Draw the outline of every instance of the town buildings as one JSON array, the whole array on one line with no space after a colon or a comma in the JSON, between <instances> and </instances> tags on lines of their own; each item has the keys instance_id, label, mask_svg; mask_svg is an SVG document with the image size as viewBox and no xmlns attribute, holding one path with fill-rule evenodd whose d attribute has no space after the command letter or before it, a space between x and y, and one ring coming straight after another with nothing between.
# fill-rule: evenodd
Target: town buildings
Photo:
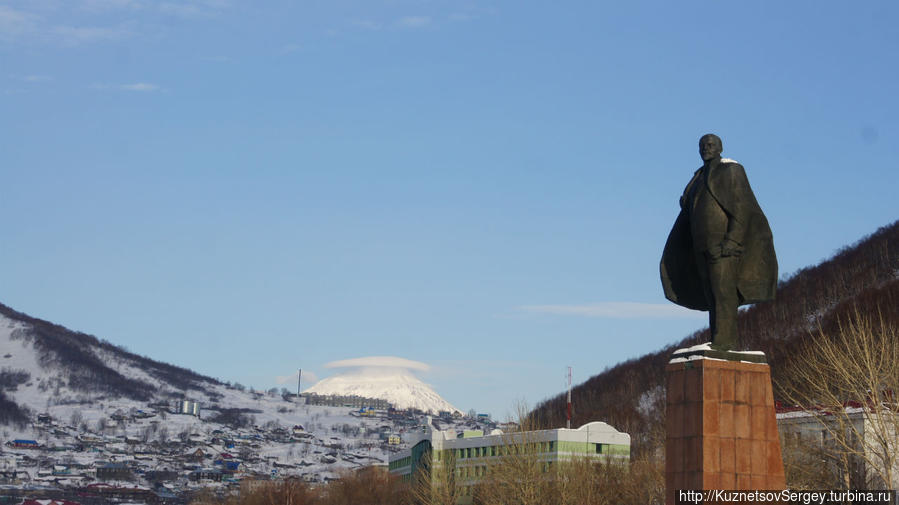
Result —
<instances>
[{"instance_id":1,"label":"town buildings","mask_svg":"<svg viewBox=\"0 0 899 505\"><path fill-rule=\"evenodd\" d=\"M630 436L602 422L590 422L577 429L560 429L504 433L500 430L494 430L486 436L480 430L468 430L461 432L429 429L410 442L410 448L390 456L388 466L390 473L410 483L415 479L416 472L428 467L442 470L443 474L450 477L454 485L467 489L481 481L488 474L490 466L500 462L504 458L525 455L537 458L546 473L552 471L559 462L580 458L600 460L607 459L629 462L630 456Z\"/></svg>"},{"instance_id":2,"label":"town buildings","mask_svg":"<svg viewBox=\"0 0 899 505\"><path fill-rule=\"evenodd\" d=\"M778 406L777 420L786 463L795 462L796 466L811 469L852 489L888 488L899 489L899 414L887 408L876 409L852 403L832 409L788 407ZM884 482L887 478L891 481L888 486Z\"/></svg>"},{"instance_id":3,"label":"town buildings","mask_svg":"<svg viewBox=\"0 0 899 505\"><path fill-rule=\"evenodd\" d=\"M373 398L351 395L320 395L312 393L304 393L303 396L306 405L342 407L364 408L373 409L384 410L394 407L388 401L380 398Z\"/></svg>"},{"instance_id":4,"label":"town buildings","mask_svg":"<svg viewBox=\"0 0 899 505\"><path fill-rule=\"evenodd\" d=\"M195 415L174 415L177 404L165 402L154 404L129 401L109 401L104 404L54 405L29 426L15 430L8 440L0 440L0 483L7 497L44 499L77 497L86 493L107 497L147 495L146 503L170 503L174 495L180 504L196 490L208 487L225 492L237 490L244 481L298 479L310 483L322 483L339 478L341 471L373 465L386 468L387 454L408 447L403 440L421 435L427 415L413 410L394 411L391 417L387 409L356 408L306 405L273 394L248 403L236 390L226 406L210 404L201 418ZM472 418L457 419L451 416L444 429L493 428ZM243 422L243 411L254 414Z\"/></svg>"}]
</instances>

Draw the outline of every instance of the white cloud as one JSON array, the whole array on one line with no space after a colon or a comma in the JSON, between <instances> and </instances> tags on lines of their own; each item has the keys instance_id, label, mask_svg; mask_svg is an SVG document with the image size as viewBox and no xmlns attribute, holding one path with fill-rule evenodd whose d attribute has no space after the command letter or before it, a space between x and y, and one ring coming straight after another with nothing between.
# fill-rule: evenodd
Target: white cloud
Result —
<instances>
[{"instance_id":1,"label":"white cloud","mask_svg":"<svg viewBox=\"0 0 899 505\"><path fill-rule=\"evenodd\" d=\"M139 34L159 33L159 16L187 18L207 18L223 12L230 4L230 0L170 0L166 1L150 0L54 0L40 1L32 0L13 7L0 4L0 42L43 43L58 44L71 46L86 43L115 40Z\"/></svg>"},{"instance_id":2,"label":"white cloud","mask_svg":"<svg viewBox=\"0 0 899 505\"><path fill-rule=\"evenodd\" d=\"M47 82L53 79L49 76L45 75L31 74L33 75L25 75L20 77L21 80L25 82L35 83L42 82Z\"/></svg>"},{"instance_id":3,"label":"white cloud","mask_svg":"<svg viewBox=\"0 0 899 505\"><path fill-rule=\"evenodd\" d=\"M326 368L370 367L381 367L410 369L422 371L426 371L430 370L430 366L425 363L392 356L373 356L343 360L333 361L325 365Z\"/></svg>"},{"instance_id":4,"label":"white cloud","mask_svg":"<svg viewBox=\"0 0 899 505\"><path fill-rule=\"evenodd\" d=\"M431 18L427 16L407 16L398 20L397 24L403 27L412 28L419 28L427 26L431 23Z\"/></svg>"},{"instance_id":5,"label":"white cloud","mask_svg":"<svg viewBox=\"0 0 899 505\"><path fill-rule=\"evenodd\" d=\"M211 15L225 8L228 4L228 0L187 0L178 2L162 2L158 4L159 10L164 13L186 18L192 18Z\"/></svg>"},{"instance_id":6,"label":"white cloud","mask_svg":"<svg viewBox=\"0 0 899 505\"><path fill-rule=\"evenodd\" d=\"M142 3L137 0L81 0L80 7L83 10L95 12L100 12L112 10L129 9L138 9L143 7Z\"/></svg>"},{"instance_id":7,"label":"white cloud","mask_svg":"<svg viewBox=\"0 0 899 505\"><path fill-rule=\"evenodd\" d=\"M191 4L186 4L169 2L165 2L158 5L161 12L181 17L195 17L203 14L203 10L198 6Z\"/></svg>"},{"instance_id":8,"label":"white cloud","mask_svg":"<svg viewBox=\"0 0 899 505\"><path fill-rule=\"evenodd\" d=\"M221 55L216 56L211 56L203 58L206 61L220 63L227 63L235 61L232 57Z\"/></svg>"},{"instance_id":9,"label":"white cloud","mask_svg":"<svg viewBox=\"0 0 899 505\"><path fill-rule=\"evenodd\" d=\"M283 376L277 376L276 379L277 384L281 385L286 384L296 385L297 380L299 372L292 373L294 374ZM318 376L313 372L304 370L302 373L302 379L304 384L314 383L319 381Z\"/></svg>"},{"instance_id":10,"label":"white cloud","mask_svg":"<svg viewBox=\"0 0 899 505\"><path fill-rule=\"evenodd\" d=\"M35 16L26 12L10 8L6 6L0 5L0 40L10 40L27 33L33 31L37 20Z\"/></svg>"},{"instance_id":11,"label":"white cloud","mask_svg":"<svg viewBox=\"0 0 899 505\"><path fill-rule=\"evenodd\" d=\"M130 35L130 31L122 27L89 27L57 26L51 29L51 33L58 39L64 43L70 45L123 38Z\"/></svg>"},{"instance_id":12,"label":"white cloud","mask_svg":"<svg viewBox=\"0 0 899 505\"><path fill-rule=\"evenodd\" d=\"M703 312L690 310L671 303L665 304L655 304L631 302L603 302L599 303L578 305L540 305L522 306L517 309L527 312L557 315L624 319L659 318L699 318L706 317Z\"/></svg>"},{"instance_id":13,"label":"white cloud","mask_svg":"<svg viewBox=\"0 0 899 505\"><path fill-rule=\"evenodd\" d=\"M139 92L148 93L162 90L162 88L155 84L144 82L139 82L135 83L120 84L100 83L95 83L90 86L91 88L99 90L117 90Z\"/></svg>"},{"instance_id":14,"label":"white cloud","mask_svg":"<svg viewBox=\"0 0 899 505\"><path fill-rule=\"evenodd\" d=\"M120 89L131 91L146 92L151 92L159 90L160 88L159 86L154 84L142 82L136 83L119 85Z\"/></svg>"},{"instance_id":15,"label":"white cloud","mask_svg":"<svg viewBox=\"0 0 899 505\"><path fill-rule=\"evenodd\" d=\"M23 11L20 11L4 5L0 5L0 22L2 27L10 26L14 23L20 24L28 21L28 20L34 16Z\"/></svg>"},{"instance_id":16,"label":"white cloud","mask_svg":"<svg viewBox=\"0 0 899 505\"><path fill-rule=\"evenodd\" d=\"M378 30L382 27L381 24L371 20L365 19L361 20L354 20L350 22L351 25L360 28L371 30Z\"/></svg>"},{"instance_id":17,"label":"white cloud","mask_svg":"<svg viewBox=\"0 0 899 505\"><path fill-rule=\"evenodd\" d=\"M285 44L285 45L281 47L280 52L282 54L290 54L298 52L304 48L300 45L295 43Z\"/></svg>"}]
</instances>

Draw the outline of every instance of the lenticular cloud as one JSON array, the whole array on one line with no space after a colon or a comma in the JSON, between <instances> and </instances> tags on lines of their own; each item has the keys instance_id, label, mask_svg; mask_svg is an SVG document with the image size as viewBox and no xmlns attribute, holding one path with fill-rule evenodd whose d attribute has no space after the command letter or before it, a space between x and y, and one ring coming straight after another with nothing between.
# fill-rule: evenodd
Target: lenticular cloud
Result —
<instances>
[{"instance_id":1,"label":"lenticular cloud","mask_svg":"<svg viewBox=\"0 0 899 505\"><path fill-rule=\"evenodd\" d=\"M391 356L371 356L369 357L356 358L343 360L333 361L324 365L327 368L378 368L382 367L386 368L407 369L422 371L426 371L430 370L430 366L424 363L403 358Z\"/></svg>"}]
</instances>

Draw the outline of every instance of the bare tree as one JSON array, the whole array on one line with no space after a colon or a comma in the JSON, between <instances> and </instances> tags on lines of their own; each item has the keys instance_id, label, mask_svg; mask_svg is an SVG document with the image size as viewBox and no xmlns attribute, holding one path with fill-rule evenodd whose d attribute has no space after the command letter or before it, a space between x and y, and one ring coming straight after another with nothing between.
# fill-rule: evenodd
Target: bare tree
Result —
<instances>
[{"instance_id":1,"label":"bare tree","mask_svg":"<svg viewBox=\"0 0 899 505\"><path fill-rule=\"evenodd\" d=\"M807 340L778 386L787 400L801 408L806 419L813 419L820 437L816 447L820 458L826 460L837 479L830 485L848 488L895 488L899 483L899 412L896 395L899 391L899 329L878 317L863 316L856 310L854 315L839 323L836 331L829 335L820 330L814 339ZM807 431L796 436L809 438Z\"/></svg>"},{"instance_id":2,"label":"bare tree","mask_svg":"<svg viewBox=\"0 0 899 505\"><path fill-rule=\"evenodd\" d=\"M83 415L80 409L75 409L72 413L70 419L70 424L74 427L78 427L82 423L83 419Z\"/></svg>"},{"instance_id":3,"label":"bare tree","mask_svg":"<svg viewBox=\"0 0 899 505\"><path fill-rule=\"evenodd\" d=\"M456 464L454 450L437 450L425 456L420 462L420 466L412 478L411 494L416 503L424 505L455 505L462 495L463 490L457 485Z\"/></svg>"}]
</instances>

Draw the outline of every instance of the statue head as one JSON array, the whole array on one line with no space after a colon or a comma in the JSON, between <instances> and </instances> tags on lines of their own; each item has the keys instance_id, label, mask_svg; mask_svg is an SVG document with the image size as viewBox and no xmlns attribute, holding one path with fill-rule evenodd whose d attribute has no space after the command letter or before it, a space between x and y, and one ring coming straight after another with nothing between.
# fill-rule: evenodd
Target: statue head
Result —
<instances>
[{"instance_id":1,"label":"statue head","mask_svg":"<svg viewBox=\"0 0 899 505\"><path fill-rule=\"evenodd\" d=\"M702 136L699 142L699 149L700 155L704 162L720 157L723 150L722 141L717 135L711 134L707 134Z\"/></svg>"}]
</instances>

